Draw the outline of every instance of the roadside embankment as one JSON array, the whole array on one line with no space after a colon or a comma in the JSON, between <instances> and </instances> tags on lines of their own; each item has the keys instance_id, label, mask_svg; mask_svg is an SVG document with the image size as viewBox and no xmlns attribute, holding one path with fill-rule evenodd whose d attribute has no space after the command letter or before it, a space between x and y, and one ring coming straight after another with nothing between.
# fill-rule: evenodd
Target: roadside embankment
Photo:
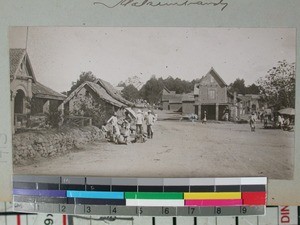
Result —
<instances>
[{"instance_id":1,"label":"roadside embankment","mask_svg":"<svg viewBox=\"0 0 300 225\"><path fill-rule=\"evenodd\" d=\"M42 130L30 131L17 134L14 134L13 139L13 163L16 165L25 165L41 158L46 158L53 157L66 154L68 152L76 150L82 148L86 144L91 142L105 140L104 135L102 131L98 128L94 126L86 126L88 127L76 128L64 128L57 130Z\"/></svg>"}]
</instances>

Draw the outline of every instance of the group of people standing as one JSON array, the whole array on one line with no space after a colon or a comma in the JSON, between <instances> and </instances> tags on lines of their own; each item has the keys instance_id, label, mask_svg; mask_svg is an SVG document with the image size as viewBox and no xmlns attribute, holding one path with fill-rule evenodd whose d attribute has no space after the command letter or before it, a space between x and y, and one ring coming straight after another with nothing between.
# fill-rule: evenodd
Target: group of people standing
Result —
<instances>
[{"instance_id":1,"label":"group of people standing","mask_svg":"<svg viewBox=\"0 0 300 225\"><path fill-rule=\"evenodd\" d=\"M150 110L143 112L138 108L136 115L133 117L126 113L122 118L118 117L116 111L106 123L111 125L111 129L107 129L105 125L104 128L106 132L109 140L117 144L126 144L130 142L132 143L137 142L141 143L146 141L145 137L152 139L154 134L153 127L155 122L157 118ZM148 126L147 127L147 133L144 132L144 125Z\"/></svg>"},{"instance_id":2,"label":"group of people standing","mask_svg":"<svg viewBox=\"0 0 300 225\"><path fill-rule=\"evenodd\" d=\"M289 116L286 115L286 116L279 114L277 114L277 121L275 116L272 118L271 119L274 128L279 128L283 130L291 130L290 124L291 124ZM255 131L255 126L256 122L259 118L257 114L258 113L252 112L250 116L249 120L251 131ZM267 128L268 126L269 117L268 114L265 113L260 115L261 123L263 120L264 124L264 128Z\"/></svg>"},{"instance_id":3,"label":"group of people standing","mask_svg":"<svg viewBox=\"0 0 300 225\"><path fill-rule=\"evenodd\" d=\"M137 111L136 122L136 133L139 134L143 134L144 130L143 129L143 125L145 121L147 128L147 137L152 139L153 137L153 126L156 120L156 115L155 117L150 109L145 116L145 113L144 116L142 112L140 109Z\"/></svg>"},{"instance_id":4,"label":"group of people standing","mask_svg":"<svg viewBox=\"0 0 300 225\"><path fill-rule=\"evenodd\" d=\"M282 115L282 117L279 113L278 118L278 126L283 130L290 130L290 122L291 124L289 117L290 116L286 116Z\"/></svg>"}]
</instances>

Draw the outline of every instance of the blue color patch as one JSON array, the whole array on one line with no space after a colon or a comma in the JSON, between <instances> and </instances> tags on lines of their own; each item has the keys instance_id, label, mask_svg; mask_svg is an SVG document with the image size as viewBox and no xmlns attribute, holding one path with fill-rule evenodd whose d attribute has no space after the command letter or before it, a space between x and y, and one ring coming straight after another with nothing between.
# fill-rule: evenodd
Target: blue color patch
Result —
<instances>
[{"instance_id":1,"label":"blue color patch","mask_svg":"<svg viewBox=\"0 0 300 225\"><path fill-rule=\"evenodd\" d=\"M99 191L101 192L95 191L67 191L67 197L72 198L85 198L102 199L124 199L124 192L115 192Z\"/></svg>"}]
</instances>

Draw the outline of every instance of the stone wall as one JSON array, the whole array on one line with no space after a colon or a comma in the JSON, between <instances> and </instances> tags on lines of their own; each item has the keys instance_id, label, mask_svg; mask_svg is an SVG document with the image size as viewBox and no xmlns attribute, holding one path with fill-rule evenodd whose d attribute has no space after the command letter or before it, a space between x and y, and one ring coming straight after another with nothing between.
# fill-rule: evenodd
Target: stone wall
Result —
<instances>
[{"instance_id":1,"label":"stone wall","mask_svg":"<svg viewBox=\"0 0 300 225\"><path fill-rule=\"evenodd\" d=\"M48 130L30 131L13 135L13 163L16 165L24 165L29 164L36 160L40 158L47 158L62 155L75 150L79 149L89 142L105 140L104 135L102 131L98 128L94 126L87 126L89 127L75 128L65 128L58 130Z\"/></svg>"}]
</instances>

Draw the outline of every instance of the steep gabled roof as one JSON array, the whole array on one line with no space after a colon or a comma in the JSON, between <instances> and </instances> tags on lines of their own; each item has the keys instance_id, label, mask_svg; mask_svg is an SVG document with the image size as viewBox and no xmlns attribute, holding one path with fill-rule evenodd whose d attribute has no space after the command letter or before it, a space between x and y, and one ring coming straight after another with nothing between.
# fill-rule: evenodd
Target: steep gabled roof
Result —
<instances>
[{"instance_id":1,"label":"steep gabled roof","mask_svg":"<svg viewBox=\"0 0 300 225\"><path fill-rule=\"evenodd\" d=\"M221 87L227 86L227 85L223 79L221 77L215 70L212 66L210 70L208 73L209 74L210 74L214 77Z\"/></svg>"},{"instance_id":2,"label":"steep gabled roof","mask_svg":"<svg viewBox=\"0 0 300 225\"><path fill-rule=\"evenodd\" d=\"M95 83L96 83L106 90L106 91L111 97L128 106L132 106L135 105L131 102L122 97L119 91L118 91L108 82L101 79L97 79Z\"/></svg>"},{"instance_id":3,"label":"steep gabled roof","mask_svg":"<svg viewBox=\"0 0 300 225\"><path fill-rule=\"evenodd\" d=\"M170 94L171 91L166 87L164 86L163 90L163 94Z\"/></svg>"},{"instance_id":4,"label":"steep gabled roof","mask_svg":"<svg viewBox=\"0 0 300 225\"><path fill-rule=\"evenodd\" d=\"M222 87L228 86L227 85L223 79L221 77L215 70L212 66L211 68L206 75L201 78L198 84L202 84L201 83L208 75L212 75L218 84Z\"/></svg>"},{"instance_id":5,"label":"steep gabled roof","mask_svg":"<svg viewBox=\"0 0 300 225\"><path fill-rule=\"evenodd\" d=\"M45 86L38 82L34 82L36 83L32 83L32 92L34 96L34 97L39 98L49 99L58 100L62 100L66 99L66 96L55 91Z\"/></svg>"},{"instance_id":6,"label":"steep gabled roof","mask_svg":"<svg viewBox=\"0 0 300 225\"><path fill-rule=\"evenodd\" d=\"M78 87L64 100L64 104L68 103L81 89L87 87L87 86L100 98L106 102L118 107L126 106L123 103L115 99L101 86L96 83L87 81L83 83Z\"/></svg>"},{"instance_id":7,"label":"steep gabled roof","mask_svg":"<svg viewBox=\"0 0 300 225\"><path fill-rule=\"evenodd\" d=\"M24 57L26 53L25 49L11 49L9 50L10 64L10 76L14 76Z\"/></svg>"},{"instance_id":8,"label":"steep gabled roof","mask_svg":"<svg viewBox=\"0 0 300 225\"><path fill-rule=\"evenodd\" d=\"M28 71L32 76L34 82L36 82L36 78L35 78L34 74L30 60L26 51L26 49L18 48L13 48L9 50L10 64L10 76L11 78L15 77L15 75L17 71L25 57L26 57L26 66Z\"/></svg>"},{"instance_id":9,"label":"steep gabled roof","mask_svg":"<svg viewBox=\"0 0 300 225\"><path fill-rule=\"evenodd\" d=\"M26 67L28 72L30 76L32 76L33 81L32 82L32 92L34 97L39 98L49 99L56 100L63 100L67 97L49 88L38 82L37 81L34 74L30 60L26 51L26 49L18 48L12 48L14 49L10 49L9 54L10 52L10 77L13 78L15 77L16 73L21 65L25 58L26 60Z\"/></svg>"}]
</instances>

